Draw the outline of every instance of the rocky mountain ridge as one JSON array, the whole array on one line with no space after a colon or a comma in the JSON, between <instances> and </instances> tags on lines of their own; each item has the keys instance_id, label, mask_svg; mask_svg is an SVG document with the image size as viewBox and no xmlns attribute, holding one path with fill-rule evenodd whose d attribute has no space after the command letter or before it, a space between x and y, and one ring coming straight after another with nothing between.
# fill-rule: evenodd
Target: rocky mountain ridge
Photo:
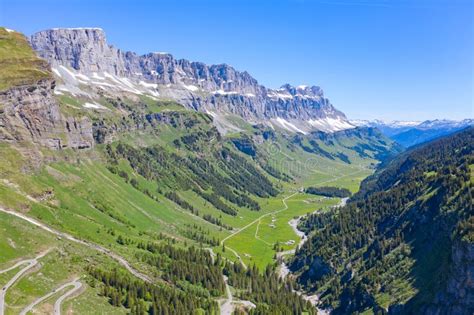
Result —
<instances>
[{"instance_id":1,"label":"rocky mountain ridge","mask_svg":"<svg viewBox=\"0 0 474 315\"><path fill-rule=\"evenodd\" d=\"M226 64L214 65L209 66L201 62L192 62L185 59L176 59L169 53L149 53L141 56L133 52L125 52L108 44L103 30L98 28L78 28L74 29L52 29L39 32L31 36L30 43L39 55L50 63L56 75L60 72L70 71L68 75L77 76L74 88L86 83L96 84L105 89L113 89L122 84L133 93L141 92L151 96L174 99L189 108L209 113L217 120L225 120L225 116L229 114L239 116L250 122L259 123L263 122L288 131L305 133L314 130L331 132L353 127L344 114L336 109L324 95L323 90L316 86L302 86L294 87L287 84L278 89L266 88L247 72L241 72ZM71 90L71 86L65 85L62 90Z\"/></svg>"},{"instance_id":2,"label":"rocky mountain ridge","mask_svg":"<svg viewBox=\"0 0 474 315\"><path fill-rule=\"evenodd\" d=\"M474 124L474 119L467 118L461 120L439 119L428 120L420 121L405 121L401 120L387 121L377 119L373 120L349 120L353 125L360 126L368 127L385 128L401 129L410 128L426 129L437 128L448 128L467 127Z\"/></svg>"}]
</instances>

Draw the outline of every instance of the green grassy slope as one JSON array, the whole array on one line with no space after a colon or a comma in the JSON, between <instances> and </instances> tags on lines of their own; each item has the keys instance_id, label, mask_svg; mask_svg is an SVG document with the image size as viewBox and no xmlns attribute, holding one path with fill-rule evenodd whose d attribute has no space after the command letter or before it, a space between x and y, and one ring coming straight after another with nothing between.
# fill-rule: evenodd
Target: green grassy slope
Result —
<instances>
[{"instance_id":1,"label":"green grassy slope","mask_svg":"<svg viewBox=\"0 0 474 315\"><path fill-rule=\"evenodd\" d=\"M86 286L79 296L65 302L64 307L76 313L94 313L93 305L86 303L93 300L100 313L125 312L140 313L157 307L172 312L217 312L216 300L224 296L222 273L227 260L256 266L255 272L263 272L266 266L275 262L274 256L278 251L294 249L299 239L287 221L317 210L324 211L338 203L339 199L304 194L300 189L309 186L337 186L356 191L361 180L372 172L382 155L391 152L393 144L371 130L360 129L331 136L317 133L304 136L279 133L265 127L238 122L243 132L225 136L218 133L209 115L187 110L175 102L144 97L118 98L104 97L96 101L110 110L103 111L87 110L81 106L87 100L65 93L56 96L62 115L80 120L85 116L92 121L95 146L92 150L48 150L30 143L0 143L0 207L34 218L54 229L68 233L78 239L103 246L112 253L119 254L135 269L149 276L157 284L150 285L132 276L114 260L86 246L61 239L16 218L0 212L0 229L4 236L0 242L0 265L6 268L19 259L25 259L46 248L53 248L41 261L44 272L23 277L7 293L8 312L16 312L33 300L77 275ZM1 30L4 60L14 55L22 58L8 60L14 66L0 73L4 88L38 80L37 72L30 73L29 67L38 63L21 34ZM281 282L276 283L274 270L264 272L257 285L256 292L266 292L264 301L247 292L239 292L264 308L276 301L274 295L280 294L312 314L313 309ZM55 295L38 307L48 311L59 296ZM16 270L0 275L0 280L6 283ZM215 263L211 263L210 249L219 257ZM269 278L276 287L274 291L265 286ZM249 277L234 269L235 277Z\"/></svg>"},{"instance_id":2,"label":"green grassy slope","mask_svg":"<svg viewBox=\"0 0 474 315\"><path fill-rule=\"evenodd\" d=\"M277 242L283 250L293 249L295 244L284 245L289 240L299 240L287 221L295 217L323 208L327 208L339 202L336 198L324 199L320 197L298 193L287 200L288 209L272 215L283 207L282 198L291 194L306 183L342 186L354 190L359 180L352 177L357 174L362 177L371 172L371 164L377 161L372 159L354 165L312 155L325 165L332 167L332 173L323 174L327 169L319 171L312 163L304 166L316 171L308 172L303 168L289 171L282 167L274 167L281 174L287 174L285 180L271 176L263 168L261 159L277 161L281 156L280 165L285 165L286 161L303 164L305 156L311 156L300 148L286 149L290 142L279 135L274 142L285 148L272 157L265 147L276 144L266 143L258 151L259 157L252 158L241 152L224 137L211 144L198 138L196 143L202 148L197 151L183 144L177 149L174 141L188 134L178 127L167 124L159 124L148 130L131 131L116 136L116 141L109 146L99 145L92 151L75 152L71 151L54 152L2 144L0 170L3 179L0 183L0 194L1 206L23 212L57 229L104 246L128 259L137 268L160 278L164 274L136 257L141 250L135 246L140 242L160 243L174 240L176 246L181 247L193 244L212 248L232 261L239 260L233 251L248 265L255 264L261 269L274 261ZM263 175L278 193L274 196L258 197L241 188L237 192L246 195L259 205L260 210L256 211L229 201L219 195L219 199L230 208L237 210L237 215L230 215L217 208L198 193L182 185L177 179L189 181L194 177L181 159L205 158L215 169L212 174L228 178L234 174L220 155L210 154L226 150ZM136 152L145 152L148 148L159 147L171 157L167 162L166 172L161 164L149 170L158 174L154 177L143 171L135 160L130 161L126 155L111 159L108 149L116 150L119 144L128 146ZM183 113L196 123L194 131L212 131L206 120L193 113ZM199 212L195 213L165 197L171 190ZM23 154L29 150L34 155L41 153L47 163L42 162L39 166ZM204 215L209 215L221 222L217 224L206 221ZM219 241L231 235L224 243L227 250L223 251ZM70 303L71 307L83 307L81 303ZM93 295L95 291L87 290L84 296ZM207 188L208 194L214 190L211 185ZM239 233L232 235L245 226Z\"/></svg>"},{"instance_id":3,"label":"green grassy slope","mask_svg":"<svg viewBox=\"0 0 474 315\"><path fill-rule=\"evenodd\" d=\"M14 286L9 289L5 301L7 306L5 314L18 314L22 309L36 298L45 295L61 285L79 276L84 285L85 291L79 295L72 310L79 313L90 313L98 312L104 314L117 314L125 311L113 307L108 303L107 299L98 295L98 290L94 287L94 281L84 273L84 268L92 263L113 268L120 268L117 263L104 255L91 251L87 248L64 240L58 239L53 235L22 220L0 212L0 246L1 250L0 261L0 271L12 266L18 261L35 257L40 253L49 250L48 254L39 260L40 265L31 272L22 277ZM39 305L34 310L50 311L60 292ZM24 266L20 266L9 272L0 274L0 287L4 285Z\"/></svg>"},{"instance_id":4,"label":"green grassy slope","mask_svg":"<svg viewBox=\"0 0 474 315\"><path fill-rule=\"evenodd\" d=\"M0 90L4 90L12 86L17 85L29 84L34 83L41 79L53 77L52 76L47 62L37 57L35 53L31 49L25 36L17 32L9 32L6 28L0 27L0 64L2 65L0 68Z\"/></svg>"}]
</instances>

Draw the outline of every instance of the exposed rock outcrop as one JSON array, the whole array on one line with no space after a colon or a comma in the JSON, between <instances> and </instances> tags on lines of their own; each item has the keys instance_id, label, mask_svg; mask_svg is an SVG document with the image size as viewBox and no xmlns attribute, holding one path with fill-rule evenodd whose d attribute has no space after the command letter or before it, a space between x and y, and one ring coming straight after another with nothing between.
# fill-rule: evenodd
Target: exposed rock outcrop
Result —
<instances>
[{"instance_id":1,"label":"exposed rock outcrop","mask_svg":"<svg viewBox=\"0 0 474 315\"><path fill-rule=\"evenodd\" d=\"M13 142L30 141L52 149L59 149L67 147L76 148L89 148L93 146L91 122L86 118L79 121L71 119L66 119L61 115L57 101L53 96L53 90L56 83L51 79L45 79L30 85L16 86L0 92L0 141Z\"/></svg>"},{"instance_id":2,"label":"exposed rock outcrop","mask_svg":"<svg viewBox=\"0 0 474 315\"><path fill-rule=\"evenodd\" d=\"M430 315L447 314L454 314L463 315L474 314L474 244L466 241L456 241L453 245L452 249L451 264L449 273L444 290L437 293L433 304L426 307L426 314Z\"/></svg>"},{"instance_id":3,"label":"exposed rock outcrop","mask_svg":"<svg viewBox=\"0 0 474 315\"><path fill-rule=\"evenodd\" d=\"M49 61L53 68L65 67L81 74L86 78L92 78L88 82L94 84L94 78L109 77L122 85L121 77L143 85L160 85L160 97L174 99L191 109L212 113L213 115L226 114L234 114L254 123L275 121L276 125L293 132L303 132L311 130L335 131L353 127L342 112L336 110L324 95L322 89L316 86L304 86L294 87L287 84L278 89L270 89L261 85L247 72L241 72L226 64L212 65L175 58L167 53L151 53L140 56L133 52L125 52L107 44L104 32L97 28L55 29L38 32L31 37L31 45L41 57Z\"/></svg>"}]
</instances>

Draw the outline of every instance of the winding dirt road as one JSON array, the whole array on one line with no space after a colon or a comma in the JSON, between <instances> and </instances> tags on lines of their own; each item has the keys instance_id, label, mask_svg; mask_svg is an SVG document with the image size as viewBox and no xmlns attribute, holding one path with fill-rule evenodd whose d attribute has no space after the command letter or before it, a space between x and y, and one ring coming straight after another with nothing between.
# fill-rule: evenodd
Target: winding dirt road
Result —
<instances>
[{"instance_id":1,"label":"winding dirt road","mask_svg":"<svg viewBox=\"0 0 474 315\"><path fill-rule=\"evenodd\" d=\"M78 288L79 288L83 285L78 281L79 279L77 278L65 284L64 284L45 295L37 299L30 304L26 307L20 312L20 315L25 315L29 312L33 310L34 307L41 303L60 291L61 291L67 287L71 286L75 287L71 290L67 292L62 296L60 298L76 288L77 284L79 284Z\"/></svg>"},{"instance_id":2,"label":"winding dirt road","mask_svg":"<svg viewBox=\"0 0 474 315\"><path fill-rule=\"evenodd\" d=\"M69 234L55 230L35 219L27 216L21 213L4 209L0 207L0 211L19 218L39 227L44 230L48 232L69 240L73 242L81 244L88 247L105 254L106 255L120 263L123 266L131 273L138 278L144 281L151 283L152 279L146 275L138 271L131 266L126 259L119 255L100 245L92 243L87 241L81 240Z\"/></svg>"},{"instance_id":3,"label":"winding dirt road","mask_svg":"<svg viewBox=\"0 0 474 315\"><path fill-rule=\"evenodd\" d=\"M287 200L292 197L301 192L299 191L298 191L294 193L282 199L282 200L284 207L281 209L264 214L258 218L243 227L239 229L235 232L229 235L223 239L221 241L221 245L225 243L224 242L245 230L254 224L258 222L260 222L261 219L271 215L274 214L287 210L288 208L286 201ZM225 246L226 248L233 252L235 256L239 259L243 266L246 268L246 266L241 257L236 251L228 246Z\"/></svg>"},{"instance_id":4,"label":"winding dirt road","mask_svg":"<svg viewBox=\"0 0 474 315\"><path fill-rule=\"evenodd\" d=\"M77 280L79 279L77 279L71 283L70 284L74 285L74 288L66 292L61 296L56 301L54 305L54 315L60 315L61 311L61 305L64 300L75 293L76 292L82 287L82 283Z\"/></svg>"},{"instance_id":5,"label":"winding dirt road","mask_svg":"<svg viewBox=\"0 0 474 315\"><path fill-rule=\"evenodd\" d=\"M27 272L38 264L38 260L46 255L50 251L48 250L43 252L35 258L31 259L24 260L19 262L13 266L7 269L3 270L0 273L3 273L12 270L20 265L27 264L27 265L15 274L0 291L0 315L3 315L5 311L5 297L7 290Z\"/></svg>"},{"instance_id":6,"label":"winding dirt road","mask_svg":"<svg viewBox=\"0 0 474 315\"><path fill-rule=\"evenodd\" d=\"M16 268L21 265L25 264L29 262L29 260L24 260L17 262L17 263L10 267L6 269L2 270L0 270L0 274L8 272Z\"/></svg>"},{"instance_id":7,"label":"winding dirt road","mask_svg":"<svg viewBox=\"0 0 474 315\"><path fill-rule=\"evenodd\" d=\"M223 276L226 288L226 292L227 298L220 306L221 315L232 315L233 311L234 311L233 298L230 288L228 284L228 280L227 276Z\"/></svg>"}]
</instances>

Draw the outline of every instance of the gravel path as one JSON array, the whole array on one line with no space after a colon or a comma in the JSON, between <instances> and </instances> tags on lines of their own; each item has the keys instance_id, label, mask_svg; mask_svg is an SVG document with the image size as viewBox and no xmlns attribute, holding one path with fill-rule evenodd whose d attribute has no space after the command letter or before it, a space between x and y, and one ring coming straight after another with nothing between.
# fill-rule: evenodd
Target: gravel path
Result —
<instances>
[{"instance_id":1,"label":"gravel path","mask_svg":"<svg viewBox=\"0 0 474 315\"><path fill-rule=\"evenodd\" d=\"M69 286L74 286L75 288L78 282L80 285L80 281L79 283L77 278L73 280L64 284L45 295L37 299L30 304L26 307L20 312L20 315L25 315L29 312L33 310L34 307L46 300L58 292Z\"/></svg>"},{"instance_id":2,"label":"gravel path","mask_svg":"<svg viewBox=\"0 0 474 315\"><path fill-rule=\"evenodd\" d=\"M11 267L2 271L1 273L11 270L23 264L28 264L15 274L0 291L0 315L3 315L5 312L5 297L7 290L27 272L38 264L38 260L46 255L49 251L49 249L36 257L32 259L23 260Z\"/></svg>"},{"instance_id":3,"label":"gravel path","mask_svg":"<svg viewBox=\"0 0 474 315\"><path fill-rule=\"evenodd\" d=\"M0 208L0 212L3 212L15 216L39 227L48 232L69 240L73 242L81 244L88 247L105 254L118 262L123 266L131 273L138 278L144 281L148 282L152 282L151 278L144 274L138 271L131 266L126 259L119 255L100 245L95 244L87 241L81 240L69 234L55 230L35 219L27 216L21 213Z\"/></svg>"}]
</instances>

